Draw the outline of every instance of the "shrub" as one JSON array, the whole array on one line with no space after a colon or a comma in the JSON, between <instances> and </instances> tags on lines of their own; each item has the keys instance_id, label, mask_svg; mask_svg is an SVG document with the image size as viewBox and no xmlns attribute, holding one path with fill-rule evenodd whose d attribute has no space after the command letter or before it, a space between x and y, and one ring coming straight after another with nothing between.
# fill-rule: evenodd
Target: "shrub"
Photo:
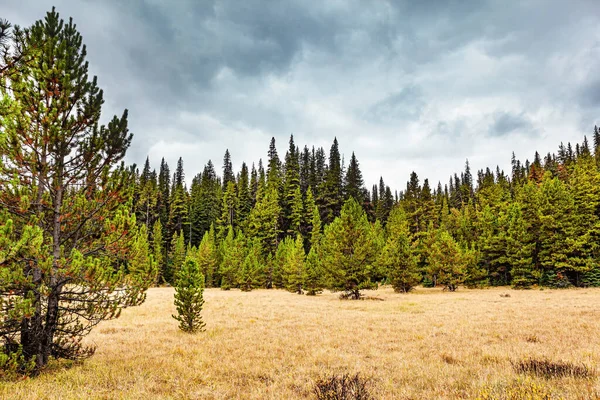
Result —
<instances>
[{"instance_id":1,"label":"shrub","mask_svg":"<svg viewBox=\"0 0 600 400\"><path fill-rule=\"evenodd\" d=\"M370 400L374 398L369 392L369 380L362 377L358 373L354 375L345 374L341 375L334 375L320 379L315 383L314 392L317 400Z\"/></svg>"},{"instance_id":2,"label":"shrub","mask_svg":"<svg viewBox=\"0 0 600 400\"><path fill-rule=\"evenodd\" d=\"M586 365L584 364L576 364L569 362L555 362L545 359L539 359L529 358L527 359L512 363L513 367L517 373L530 374L548 379L553 378L569 377L578 378L588 378L594 376L594 370Z\"/></svg>"}]
</instances>

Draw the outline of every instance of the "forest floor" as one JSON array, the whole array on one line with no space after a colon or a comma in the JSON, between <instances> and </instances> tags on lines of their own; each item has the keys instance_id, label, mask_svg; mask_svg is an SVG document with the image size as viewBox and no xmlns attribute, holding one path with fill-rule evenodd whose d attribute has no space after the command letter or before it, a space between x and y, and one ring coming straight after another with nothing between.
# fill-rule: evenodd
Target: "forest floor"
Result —
<instances>
[{"instance_id":1,"label":"forest floor","mask_svg":"<svg viewBox=\"0 0 600 400\"><path fill-rule=\"evenodd\" d=\"M208 329L196 335L181 333L171 315L174 311L172 288L154 288L149 291L147 302L140 307L125 310L119 319L101 323L86 340L98 346L96 354L80 365L56 364L38 378L11 383L0 383L0 399L185 399L277 399L314 398L313 387L318 379L334 374L357 373L368 379L371 394L377 399L446 399L463 398L592 399L600 397L600 289L540 290L519 291L506 288L476 290L460 289L455 293L419 288L409 295L396 294L388 288L364 292L373 299L357 301L339 300L337 295L327 292L316 297L302 296L278 290L258 290L251 292L206 290L203 316ZM521 361L529 359L564 363L568 366L593 368L589 376L543 377L517 372L515 366Z\"/></svg>"}]
</instances>

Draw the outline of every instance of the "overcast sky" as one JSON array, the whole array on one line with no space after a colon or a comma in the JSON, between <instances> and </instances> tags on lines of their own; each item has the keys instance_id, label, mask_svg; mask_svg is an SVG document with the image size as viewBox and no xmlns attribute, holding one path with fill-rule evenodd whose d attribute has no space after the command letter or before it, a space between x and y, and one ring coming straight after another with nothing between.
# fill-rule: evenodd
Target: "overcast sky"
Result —
<instances>
[{"instance_id":1,"label":"overcast sky","mask_svg":"<svg viewBox=\"0 0 600 400\"><path fill-rule=\"evenodd\" d=\"M104 120L128 107L134 140L126 161L142 164L148 154L155 168L164 156L173 170L180 155L189 181L210 158L220 170L225 149L229 148L235 167L266 157L270 137L275 136L280 157L284 156L291 133L300 147L306 144L328 148L336 135L347 161L355 150L368 188L382 176L393 189L403 189L412 169L435 185L439 179L446 183L450 174L461 171L468 157L473 169L500 166L508 171L513 150L519 159L532 158L534 151L555 151L561 141L578 142L600 122L600 4L598 0L458 1L366 1L150 0L145 1L3 0L0 4L0 16L24 27L43 17L54 3L63 18L73 17L87 46L91 72L97 76L106 96Z\"/></svg>"}]
</instances>

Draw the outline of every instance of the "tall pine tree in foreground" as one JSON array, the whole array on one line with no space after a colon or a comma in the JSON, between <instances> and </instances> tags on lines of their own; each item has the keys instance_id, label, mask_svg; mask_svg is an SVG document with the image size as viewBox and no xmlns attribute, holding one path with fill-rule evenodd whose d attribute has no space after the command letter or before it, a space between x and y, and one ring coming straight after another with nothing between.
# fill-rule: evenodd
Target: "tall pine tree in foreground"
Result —
<instances>
[{"instance_id":1,"label":"tall pine tree in foreground","mask_svg":"<svg viewBox=\"0 0 600 400\"><path fill-rule=\"evenodd\" d=\"M179 327L183 332L193 333L204 330L205 324L201 317L201 313L204 303L203 295L204 285L204 277L201 272L197 262L192 258L187 258L181 269L178 271L175 284L175 293L174 297L177 314L172 316L179 322Z\"/></svg>"},{"instance_id":2,"label":"tall pine tree in foreground","mask_svg":"<svg viewBox=\"0 0 600 400\"><path fill-rule=\"evenodd\" d=\"M53 358L78 359L91 355L95 348L82 345L82 340L100 321L118 317L122 308L141 304L145 298L145 291L155 280L156 270L148 251L147 232L140 231L131 213L133 177L120 163L132 139L127 127L127 111L104 126L99 123L104 93L98 88L96 78L89 78L85 47L73 21L64 22L53 9L44 19L35 23L24 35L15 37L14 48L36 49L36 58L20 71L4 75L0 93L10 112L0 114L0 189L0 272L0 334L1 348L9 353L21 350L25 360L35 361L34 373L39 372Z\"/></svg>"}]
</instances>

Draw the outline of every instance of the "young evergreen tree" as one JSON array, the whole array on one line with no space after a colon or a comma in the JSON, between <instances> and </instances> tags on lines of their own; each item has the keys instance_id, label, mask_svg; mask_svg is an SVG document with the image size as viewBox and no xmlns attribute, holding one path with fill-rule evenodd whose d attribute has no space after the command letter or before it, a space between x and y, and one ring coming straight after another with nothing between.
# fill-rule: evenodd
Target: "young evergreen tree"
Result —
<instances>
[{"instance_id":1,"label":"young evergreen tree","mask_svg":"<svg viewBox=\"0 0 600 400\"><path fill-rule=\"evenodd\" d=\"M205 324L202 318L201 314L204 303L203 295L204 285L204 277L200 270L196 261L192 258L187 258L178 272L176 276L174 302L176 307L177 315L173 315L173 318L179 321L179 328L183 331L189 333L193 333L205 330Z\"/></svg>"},{"instance_id":2,"label":"young evergreen tree","mask_svg":"<svg viewBox=\"0 0 600 400\"><path fill-rule=\"evenodd\" d=\"M174 284L178 272L181 268L185 260L186 256L186 250L185 239L183 234L181 231L178 235L177 231L173 236L170 247L171 251L169 257L170 262L164 276L165 281L170 284Z\"/></svg>"},{"instance_id":3,"label":"young evergreen tree","mask_svg":"<svg viewBox=\"0 0 600 400\"><path fill-rule=\"evenodd\" d=\"M156 283L160 284L164 282L164 278L166 271L166 266L164 258L163 243L164 242L162 230L162 226L159 219L154 224L153 228L152 243L152 252L157 269L158 272L157 275Z\"/></svg>"},{"instance_id":4,"label":"young evergreen tree","mask_svg":"<svg viewBox=\"0 0 600 400\"><path fill-rule=\"evenodd\" d=\"M218 252L216 247L214 230L212 227L209 231L205 233L199 245L195 256L200 270L205 278L205 285L208 287L214 287L215 278L215 274L218 264Z\"/></svg>"},{"instance_id":5,"label":"young evergreen tree","mask_svg":"<svg viewBox=\"0 0 600 400\"><path fill-rule=\"evenodd\" d=\"M446 230L440 230L435 233L434 240L429 249L428 260L428 273L435 284L440 284L450 291L456 291L459 285L464 282L466 271L466 261L463 256L460 246Z\"/></svg>"},{"instance_id":6,"label":"young evergreen tree","mask_svg":"<svg viewBox=\"0 0 600 400\"><path fill-rule=\"evenodd\" d=\"M285 239L286 247L285 261L282 267L286 290L294 293L303 294L304 283L306 279L304 246L302 236L298 234L295 240L288 238Z\"/></svg>"},{"instance_id":7,"label":"young evergreen tree","mask_svg":"<svg viewBox=\"0 0 600 400\"><path fill-rule=\"evenodd\" d=\"M317 246L313 246L310 250L306 258L304 269L305 271L304 288L306 292L306 295L313 296L322 292L324 285L323 279L324 275L319 255L317 251Z\"/></svg>"},{"instance_id":8,"label":"young evergreen tree","mask_svg":"<svg viewBox=\"0 0 600 400\"><path fill-rule=\"evenodd\" d=\"M263 262L261 245L259 241L255 239L249 239L246 248L246 254L237 273L237 281L241 290L244 291L250 291L261 286L263 281ZM238 239L243 234L239 233L238 235Z\"/></svg>"},{"instance_id":9,"label":"young evergreen tree","mask_svg":"<svg viewBox=\"0 0 600 400\"><path fill-rule=\"evenodd\" d=\"M328 288L335 291L343 291L346 298L360 299L362 289L373 289L375 285L371 279L375 257L371 227L361 206L351 197L346 201L339 217L326 227L320 247L323 268L327 278Z\"/></svg>"},{"instance_id":10,"label":"young evergreen tree","mask_svg":"<svg viewBox=\"0 0 600 400\"><path fill-rule=\"evenodd\" d=\"M120 164L132 139L127 126L127 110L119 117L115 116L107 125L99 125L104 93L98 88L96 78L89 79L85 47L73 21L64 22L53 8L46 17L12 38L10 48L35 51L35 57L17 72L3 75L0 96L3 110L0 116L0 240L0 345L10 358L14 350L21 347L24 363L35 362L32 373L37 374L53 358L80 359L91 355L95 349L82 345L82 339L101 321L117 317L122 308L141 304L145 298L145 290L155 281L156 271L148 251L147 232L136 226L135 216L131 214L134 181L129 171ZM15 62L11 55L0 63L5 66Z\"/></svg>"},{"instance_id":11,"label":"young evergreen tree","mask_svg":"<svg viewBox=\"0 0 600 400\"><path fill-rule=\"evenodd\" d=\"M381 270L385 271L391 284L395 291L399 292L406 293L413 289L421 280L421 275L418 268L417 259L411 247L410 231L407 218L402 207L395 207L391 212L386 226L387 236L384 247L378 258L378 265Z\"/></svg>"},{"instance_id":12,"label":"young evergreen tree","mask_svg":"<svg viewBox=\"0 0 600 400\"><path fill-rule=\"evenodd\" d=\"M245 239L242 233L240 232L235 236L233 228L229 226L227 235L221 244L221 263L219 268L219 272L221 279L221 289L226 290L236 287L238 283L237 280L238 273L241 268L246 256L245 251Z\"/></svg>"}]
</instances>

